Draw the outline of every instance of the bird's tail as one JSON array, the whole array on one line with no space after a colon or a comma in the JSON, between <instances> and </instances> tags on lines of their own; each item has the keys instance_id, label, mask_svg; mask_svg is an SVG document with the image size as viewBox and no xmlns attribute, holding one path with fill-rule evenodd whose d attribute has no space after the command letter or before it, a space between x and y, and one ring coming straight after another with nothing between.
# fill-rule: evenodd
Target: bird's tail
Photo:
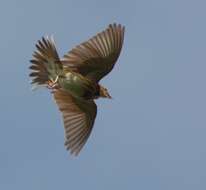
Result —
<instances>
[{"instance_id":1,"label":"bird's tail","mask_svg":"<svg viewBox=\"0 0 206 190\"><path fill-rule=\"evenodd\" d=\"M62 72L62 64L59 58L55 45L55 43L52 37L48 37L44 38L44 36L41 41L40 39L36 45L37 50L33 52L33 58L30 62L33 64L29 67L32 70L29 76L33 78L31 83L35 86L47 86L51 83L56 81L58 77Z\"/></svg>"}]
</instances>

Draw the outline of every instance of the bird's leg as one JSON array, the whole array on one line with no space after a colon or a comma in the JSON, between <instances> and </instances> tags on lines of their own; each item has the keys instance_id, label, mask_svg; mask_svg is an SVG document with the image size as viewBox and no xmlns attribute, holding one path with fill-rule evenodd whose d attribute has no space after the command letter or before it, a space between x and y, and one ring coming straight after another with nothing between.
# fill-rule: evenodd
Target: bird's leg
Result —
<instances>
[{"instance_id":1,"label":"bird's leg","mask_svg":"<svg viewBox=\"0 0 206 190\"><path fill-rule=\"evenodd\" d=\"M59 75L58 74L54 81L54 83L58 83L57 82L59 78Z\"/></svg>"},{"instance_id":2,"label":"bird's leg","mask_svg":"<svg viewBox=\"0 0 206 190\"><path fill-rule=\"evenodd\" d=\"M57 88L58 83L57 83L59 78L58 74L54 81L53 79L52 79L48 81L47 86L48 89L55 89L56 86Z\"/></svg>"}]
</instances>

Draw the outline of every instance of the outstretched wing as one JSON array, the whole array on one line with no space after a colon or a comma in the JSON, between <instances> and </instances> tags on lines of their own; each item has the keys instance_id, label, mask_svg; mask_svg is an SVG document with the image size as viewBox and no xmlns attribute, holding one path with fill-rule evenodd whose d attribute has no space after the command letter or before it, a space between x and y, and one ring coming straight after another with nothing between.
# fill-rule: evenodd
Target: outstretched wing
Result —
<instances>
[{"instance_id":1,"label":"outstretched wing","mask_svg":"<svg viewBox=\"0 0 206 190\"><path fill-rule=\"evenodd\" d=\"M77 46L65 55L62 61L65 67L69 67L70 69L98 82L102 78L111 71L113 67L119 56L122 47L124 36L124 26L118 25L114 23L109 25L107 29L98 34L87 41Z\"/></svg>"},{"instance_id":2,"label":"outstretched wing","mask_svg":"<svg viewBox=\"0 0 206 190\"><path fill-rule=\"evenodd\" d=\"M78 154L86 142L91 132L96 116L97 111L97 107L93 100L80 100L73 97L67 92L62 90L57 90L53 92L54 94L54 98L58 106L60 111L62 112L64 124L65 134L65 145L67 150L70 150L71 154L73 154L78 155Z\"/></svg>"},{"instance_id":3,"label":"outstretched wing","mask_svg":"<svg viewBox=\"0 0 206 190\"><path fill-rule=\"evenodd\" d=\"M55 80L55 79L60 71L61 73L62 68L62 64L59 58L55 45L53 38L46 37L46 38L43 37L41 41L40 39L36 45L37 50L33 53L33 59L31 60L32 66L31 64L30 69L33 71L30 73L30 77L32 77L32 84L35 84L40 85L44 84L49 80Z\"/></svg>"}]
</instances>

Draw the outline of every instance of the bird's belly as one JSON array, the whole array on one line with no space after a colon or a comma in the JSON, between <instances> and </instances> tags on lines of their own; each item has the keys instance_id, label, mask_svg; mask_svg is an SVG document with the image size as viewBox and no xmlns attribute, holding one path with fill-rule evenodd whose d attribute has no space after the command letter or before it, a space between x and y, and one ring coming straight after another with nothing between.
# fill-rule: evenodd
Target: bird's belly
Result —
<instances>
[{"instance_id":1,"label":"bird's belly","mask_svg":"<svg viewBox=\"0 0 206 190\"><path fill-rule=\"evenodd\" d=\"M96 92L95 93L96 89L92 85L91 83L88 83L88 81L82 80L83 79L79 77L72 74L67 74L66 78L60 81L60 86L65 90L72 94L74 96L78 98L92 98Z\"/></svg>"}]
</instances>

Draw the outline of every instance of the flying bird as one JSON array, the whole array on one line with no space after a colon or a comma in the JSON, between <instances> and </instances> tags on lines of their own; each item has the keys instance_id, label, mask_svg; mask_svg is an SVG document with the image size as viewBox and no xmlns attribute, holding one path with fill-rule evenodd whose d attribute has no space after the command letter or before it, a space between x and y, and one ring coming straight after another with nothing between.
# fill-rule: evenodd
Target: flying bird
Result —
<instances>
[{"instance_id":1,"label":"flying bird","mask_svg":"<svg viewBox=\"0 0 206 190\"><path fill-rule=\"evenodd\" d=\"M88 40L80 44L64 55L62 59L59 58L53 37L44 37L36 43L36 49L33 54L30 68L31 70L30 77L32 77L32 85L43 86L50 89L63 117L65 137L65 146L72 154L77 155L85 144L92 130L97 112L97 107L94 100L101 97L104 98L111 98L107 89L98 83L99 81L112 70L120 54L122 48L124 37L124 33L125 29L122 25L114 23L109 25L105 30L99 33Z\"/></svg>"}]
</instances>

